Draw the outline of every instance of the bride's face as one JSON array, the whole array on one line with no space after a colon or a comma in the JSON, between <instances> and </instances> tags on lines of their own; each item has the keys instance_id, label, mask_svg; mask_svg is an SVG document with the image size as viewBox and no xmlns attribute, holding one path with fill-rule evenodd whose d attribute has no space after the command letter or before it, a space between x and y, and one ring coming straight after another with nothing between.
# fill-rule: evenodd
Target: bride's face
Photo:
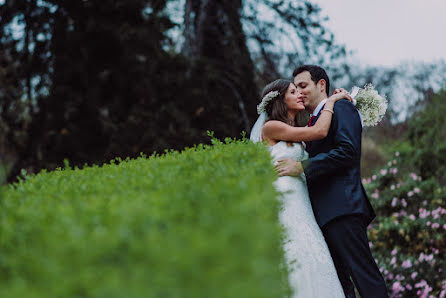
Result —
<instances>
[{"instance_id":1,"label":"bride's face","mask_svg":"<svg viewBox=\"0 0 446 298\"><path fill-rule=\"evenodd\" d=\"M304 101L300 98L298 97L300 96L296 87L292 82L285 93L284 100L287 106L288 110L302 111L305 110Z\"/></svg>"}]
</instances>

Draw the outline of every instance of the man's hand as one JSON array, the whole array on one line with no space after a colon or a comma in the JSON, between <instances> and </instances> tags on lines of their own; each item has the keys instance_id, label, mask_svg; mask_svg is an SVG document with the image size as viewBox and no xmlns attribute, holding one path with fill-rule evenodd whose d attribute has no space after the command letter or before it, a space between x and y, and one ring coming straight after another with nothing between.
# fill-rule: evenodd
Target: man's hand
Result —
<instances>
[{"instance_id":1,"label":"man's hand","mask_svg":"<svg viewBox=\"0 0 446 298\"><path fill-rule=\"evenodd\" d=\"M279 160L276 166L275 167L279 177L284 176L300 176L304 171L301 162L298 162L290 158L286 158L286 159Z\"/></svg>"}]
</instances>

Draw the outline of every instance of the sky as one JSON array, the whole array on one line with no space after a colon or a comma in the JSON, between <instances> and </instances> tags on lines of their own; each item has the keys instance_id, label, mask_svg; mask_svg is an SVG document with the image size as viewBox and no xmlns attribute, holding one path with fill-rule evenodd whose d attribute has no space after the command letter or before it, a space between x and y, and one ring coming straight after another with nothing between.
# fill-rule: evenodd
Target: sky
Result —
<instances>
[{"instance_id":1,"label":"sky","mask_svg":"<svg viewBox=\"0 0 446 298\"><path fill-rule=\"evenodd\" d=\"M322 8L321 16L329 16L329 21L325 24L335 35L337 41L345 45L347 49L355 51L354 57L364 64L374 66L396 66L402 61L408 61L413 60L431 62L440 59L446 59L446 40L444 31L446 27L446 0L312 0Z\"/></svg>"}]
</instances>

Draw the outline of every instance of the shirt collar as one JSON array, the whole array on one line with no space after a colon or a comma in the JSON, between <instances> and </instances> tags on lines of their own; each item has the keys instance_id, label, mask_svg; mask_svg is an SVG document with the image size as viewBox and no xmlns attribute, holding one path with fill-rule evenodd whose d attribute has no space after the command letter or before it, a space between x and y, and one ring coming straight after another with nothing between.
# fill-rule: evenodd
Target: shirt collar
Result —
<instances>
[{"instance_id":1,"label":"shirt collar","mask_svg":"<svg viewBox=\"0 0 446 298\"><path fill-rule=\"evenodd\" d=\"M326 103L328 100L328 98L327 98L323 100L319 103L319 104L315 109L311 115L313 116L317 116L322 108Z\"/></svg>"}]
</instances>

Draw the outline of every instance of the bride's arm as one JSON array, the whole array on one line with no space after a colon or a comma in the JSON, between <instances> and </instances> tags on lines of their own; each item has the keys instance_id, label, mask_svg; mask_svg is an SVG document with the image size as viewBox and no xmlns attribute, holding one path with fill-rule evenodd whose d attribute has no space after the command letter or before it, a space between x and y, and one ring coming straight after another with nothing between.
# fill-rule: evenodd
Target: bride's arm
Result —
<instances>
[{"instance_id":1,"label":"bride's arm","mask_svg":"<svg viewBox=\"0 0 446 298\"><path fill-rule=\"evenodd\" d=\"M264 138L276 141L290 141L295 142L321 140L327 136L330 126L335 102L344 98L351 100L351 98L347 92L340 92L331 96L330 97L322 110L320 116L317 121L316 124L310 127L293 127L283 122L274 120L266 122L263 128L263 134Z\"/></svg>"}]
</instances>

